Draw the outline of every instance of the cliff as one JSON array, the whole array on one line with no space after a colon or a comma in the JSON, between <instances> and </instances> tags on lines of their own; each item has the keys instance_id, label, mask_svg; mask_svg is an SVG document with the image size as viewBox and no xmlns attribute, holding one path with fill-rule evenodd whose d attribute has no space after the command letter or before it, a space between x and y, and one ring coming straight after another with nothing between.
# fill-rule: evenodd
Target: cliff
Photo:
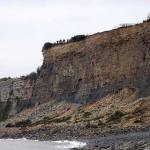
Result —
<instances>
[{"instance_id":1,"label":"cliff","mask_svg":"<svg viewBox=\"0 0 150 150\"><path fill-rule=\"evenodd\" d=\"M114 30L95 34L88 37L84 40L77 42L55 46L49 49L43 50L44 61L43 64L48 67L44 69L41 72L36 85L36 93L41 92L41 83L46 85L43 85L43 89L45 97L44 98L46 101L50 99L66 100L78 103L85 103L98 100L100 98L111 92L126 86L136 87L140 89L140 96L146 96L150 94L148 89L149 85L150 65L150 22L145 22L141 24L129 27L116 29ZM44 99L39 97L35 100Z\"/></svg>"},{"instance_id":2,"label":"cliff","mask_svg":"<svg viewBox=\"0 0 150 150\"><path fill-rule=\"evenodd\" d=\"M19 78L13 79L9 78L11 79L4 80L0 80L0 121L2 121L18 113L25 108L27 108L31 106L30 101L32 96L33 86L33 82L29 79Z\"/></svg>"},{"instance_id":3,"label":"cliff","mask_svg":"<svg viewBox=\"0 0 150 150\"><path fill-rule=\"evenodd\" d=\"M41 104L55 100L58 102L65 101L77 104L86 104L90 102L95 102L109 94L124 88L127 87L135 88L139 91L136 97L142 97L150 95L150 22L148 21L140 24L128 27L116 29L109 31L92 35L81 41L61 44L55 46L47 49L43 49L43 55L44 59L43 64L34 78L30 76L22 78L13 79L9 79L5 81L0 81L0 90L1 112L5 112L9 107L9 112L4 113L3 119L12 116L26 108Z\"/></svg>"}]
</instances>

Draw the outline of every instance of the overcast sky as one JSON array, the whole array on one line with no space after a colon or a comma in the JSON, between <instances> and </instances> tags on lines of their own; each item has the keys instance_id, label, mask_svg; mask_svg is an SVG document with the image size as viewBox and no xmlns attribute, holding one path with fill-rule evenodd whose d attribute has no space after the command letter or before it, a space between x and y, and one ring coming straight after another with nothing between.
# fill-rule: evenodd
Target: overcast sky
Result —
<instances>
[{"instance_id":1,"label":"overcast sky","mask_svg":"<svg viewBox=\"0 0 150 150\"><path fill-rule=\"evenodd\" d=\"M150 11L150 0L85 0L0 0L0 78L8 76L17 77L24 75L36 70L36 68L42 64L42 55L41 50L44 43L48 41L52 42L56 41L60 39L65 39L69 38L74 35L81 34L91 34L93 33L111 29L123 23L135 23L140 22L145 19L147 15Z\"/></svg>"}]
</instances>

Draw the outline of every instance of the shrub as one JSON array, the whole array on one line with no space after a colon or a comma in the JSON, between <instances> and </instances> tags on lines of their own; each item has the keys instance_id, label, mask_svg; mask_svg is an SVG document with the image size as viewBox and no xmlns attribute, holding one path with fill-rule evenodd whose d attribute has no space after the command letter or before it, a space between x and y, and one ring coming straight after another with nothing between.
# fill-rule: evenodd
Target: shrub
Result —
<instances>
[{"instance_id":1,"label":"shrub","mask_svg":"<svg viewBox=\"0 0 150 150\"><path fill-rule=\"evenodd\" d=\"M144 110L139 108L135 109L135 111L133 113L133 114L138 115L140 115L144 113Z\"/></svg>"},{"instance_id":2,"label":"shrub","mask_svg":"<svg viewBox=\"0 0 150 150\"><path fill-rule=\"evenodd\" d=\"M91 122L87 122L86 127L87 128L98 128L99 124L95 124Z\"/></svg>"},{"instance_id":3,"label":"shrub","mask_svg":"<svg viewBox=\"0 0 150 150\"><path fill-rule=\"evenodd\" d=\"M109 121L114 121L119 120L122 116L126 115L124 113L120 111L117 111L112 114L111 115L109 119Z\"/></svg>"},{"instance_id":4,"label":"shrub","mask_svg":"<svg viewBox=\"0 0 150 150\"><path fill-rule=\"evenodd\" d=\"M84 40L88 37L85 35L78 35L71 37L72 38L68 41L71 42L75 42L83 40Z\"/></svg>"},{"instance_id":5,"label":"shrub","mask_svg":"<svg viewBox=\"0 0 150 150\"><path fill-rule=\"evenodd\" d=\"M9 123L4 127L9 128L15 127L16 126L10 123Z\"/></svg>"},{"instance_id":6,"label":"shrub","mask_svg":"<svg viewBox=\"0 0 150 150\"><path fill-rule=\"evenodd\" d=\"M6 78L1 78L0 81L6 81L12 78L8 77L4 77Z\"/></svg>"},{"instance_id":7,"label":"shrub","mask_svg":"<svg viewBox=\"0 0 150 150\"><path fill-rule=\"evenodd\" d=\"M84 112L83 116L84 118L88 118L91 114L91 112Z\"/></svg>"},{"instance_id":8,"label":"shrub","mask_svg":"<svg viewBox=\"0 0 150 150\"><path fill-rule=\"evenodd\" d=\"M28 120L24 120L14 123L16 124L9 123L5 126L6 128L19 127L26 127L30 125L31 125L32 121L31 123L31 120L27 119Z\"/></svg>"},{"instance_id":9,"label":"shrub","mask_svg":"<svg viewBox=\"0 0 150 150\"><path fill-rule=\"evenodd\" d=\"M44 124L57 123L62 123L67 122L68 123L71 118L71 116L65 116L58 118L55 116L51 117L45 117L41 120L38 121L31 124L31 126L36 126L40 124Z\"/></svg>"},{"instance_id":10,"label":"shrub","mask_svg":"<svg viewBox=\"0 0 150 150\"><path fill-rule=\"evenodd\" d=\"M134 24L125 23L124 24L120 24L120 28L124 28L132 26Z\"/></svg>"},{"instance_id":11,"label":"shrub","mask_svg":"<svg viewBox=\"0 0 150 150\"><path fill-rule=\"evenodd\" d=\"M64 117L52 119L51 122L58 123L66 122L70 120L71 118L71 116L64 116Z\"/></svg>"},{"instance_id":12,"label":"shrub","mask_svg":"<svg viewBox=\"0 0 150 150\"><path fill-rule=\"evenodd\" d=\"M138 119L133 122L135 123L142 123L142 120L139 119L138 121Z\"/></svg>"},{"instance_id":13,"label":"shrub","mask_svg":"<svg viewBox=\"0 0 150 150\"><path fill-rule=\"evenodd\" d=\"M147 21L150 21L150 12L147 16Z\"/></svg>"},{"instance_id":14,"label":"shrub","mask_svg":"<svg viewBox=\"0 0 150 150\"><path fill-rule=\"evenodd\" d=\"M41 67L38 67L36 73L37 71L37 75L39 75L41 71Z\"/></svg>"},{"instance_id":15,"label":"shrub","mask_svg":"<svg viewBox=\"0 0 150 150\"><path fill-rule=\"evenodd\" d=\"M30 73L26 78L30 78L32 80L36 80L37 76L38 75L34 72Z\"/></svg>"},{"instance_id":16,"label":"shrub","mask_svg":"<svg viewBox=\"0 0 150 150\"><path fill-rule=\"evenodd\" d=\"M61 40L60 39L59 44L63 44L63 41Z\"/></svg>"},{"instance_id":17,"label":"shrub","mask_svg":"<svg viewBox=\"0 0 150 150\"><path fill-rule=\"evenodd\" d=\"M43 50L41 51L46 50L52 47L54 45L52 43L48 42L46 42L43 47L42 49Z\"/></svg>"},{"instance_id":18,"label":"shrub","mask_svg":"<svg viewBox=\"0 0 150 150\"><path fill-rule=\"evenodd\" d=\"M28 120L23 120L15 123L15 127L26 127L30 125L31 124L31 120L27 119Z\"/></svg>"}]
</instances>

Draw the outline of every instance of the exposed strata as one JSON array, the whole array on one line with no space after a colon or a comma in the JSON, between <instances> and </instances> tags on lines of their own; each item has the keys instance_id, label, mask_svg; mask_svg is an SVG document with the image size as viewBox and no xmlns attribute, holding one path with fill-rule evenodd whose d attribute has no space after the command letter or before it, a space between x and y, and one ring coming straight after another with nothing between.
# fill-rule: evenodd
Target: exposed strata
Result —
<instances>
[{"instance_id":1,"label":"exposed strata","mask_svg":"<svg viewBox=\"0 0 150 150\"><path fill-rule=\"evenodd\" d=\"M43 140L56 139L86 138L87 139L114 134L139 131L149 131L150 117L150 30L150 22L148 21L140 24L92 35L81 41L76 42L59 44L47 49L43 49L43 53L44 59L43 64L37 72L24 77L12 79L1 79L0 82L0 138L11 137L12 138L24 137ZM131 143L122 142L121 147L114 147L110 146L105 149L126 149L126 147L131 149L144 148L149 146L149 135L145 132L141 132L139 133L133 134L133 138L128 135L119 135L119 137L125 137L125 139L132 139ZM104 147L99 145L97 149ZM108 142L108 145L113 143ZM107 136L105 141L107 143Z\"/></svg>"},{"instance_id":2,"label":"exposed strata","mask_svg":"<svg viewBox=\"0 0 150 150\"><path fill-rule=\"evenodd\" d=\"M138 91L136 95L131 102L142 97L150 95L150 80L149 78L150 72L150 23L148 21L141 24L124 28L114 29L114 30L92 35L81 41L58 45L45 50L44 48L43 53L44 59L43 64L36 75L14 79L9 79L5 81L0 81L0 88L1 112L4 112L4 118L2 114L2 120L12 116L20 112L25 108L31 107L34 110L32 106L42 105L45 103L50 103L54 102L58 103L62 101L65 103L72 103L73 107L77 108L83 104L85 104L98 101L108 95L123 89L127 87Z\"/></svg>"},{"instance_id":3,"label":"exposed strata","mask_svg":"<svg viewBox=\"0 0 150 150\"><path fill-rule=\"evenodd\" d=\"M43 82L46 81L45 86L47 87L45 91L47 96L46 95L45 99L51 98L61 100L66 100L79 103L85 103L97 100L98 99L113 91L126 86L132 86L136 87L140 89L140 96L145 96L149 95L149 90L146 88L149 87L149 83L150 65L149 67L150 59L150 25L149 21L144 23L126 28L122 28L102 33L98 33L88 37L83 41L60 45L51 48L47 50L43 50L44 61L43 64L49 67L46 72L43 70L40 75L45 77L45 81L43 77L37 78ZM39 83L36 88L38 94L42 89L38 90Z\"/></svg>"},{"instance_id":4,"label":"exposed strata","mask_svg":"<svg viewBox=\"0 0 150 150\"><path fill-rule=\"evenodd\" d=\"M149 24L147 21L146 23L131 27L113 30L109 32L100 33L90 36L84 41L57 46L43 51L44 59L44 65L49 66L49 71L45 71L50 73L48 80L49 82L46 83L49 97L60 100L69 100L80 103L85 103L91 101L96 100L110 92L124 86L132 85L141 89L140 95L144 96L148 95L147 90L146 90L149 85L149 33ZM44 73L42 71L41 75Z\"/></svg>"},{"instance_id":5,"label":"exposed strata","mask_svg":"<svg viewBox=\"0 0 150 150\"><path fill-rule=\"evenodd\" d=\"M0 119L1 121L7 119L7 117L9 117L13 116L17 113L18 113L25 108L32 106L30 101L32 96L33 86L33 81L27 78L20 78L12 79L10 78L6 80L1 80L0 83Z\"/></svg>"}]
</instances>

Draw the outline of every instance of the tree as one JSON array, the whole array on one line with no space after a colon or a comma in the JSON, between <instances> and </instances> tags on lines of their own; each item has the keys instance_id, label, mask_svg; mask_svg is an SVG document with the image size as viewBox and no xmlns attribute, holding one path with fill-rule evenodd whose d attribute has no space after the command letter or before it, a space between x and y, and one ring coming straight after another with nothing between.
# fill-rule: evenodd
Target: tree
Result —
<instances>
[{"instance_id":1,"label":"tree","mask_svg":"<svg viewBox=\"0 0 150 150\"><path fill-rule=\"evenodd\" d=\"M65 39L63 39L63 43L65 43Z\"/></svg>"},{"instance_id":2,"label":"tree","mask_svg":"<svg viewBox=\"0 0 150 150\"><path fill-rule=\"evenodd\" d=\"M150 12L147 16L147 20L149 20L150 22Z\"/></svg>"},{"instance_id":3,"label":"tree","mask_svg":"<svg viewBox=\"0 0 150 150\"><path fill-rule=\"evenodd\" d=\"M72 42L75 42L83 40L84 40L88 37L85 35L77 35L73 37L70 37L72 38L68 41Z\"/></svg>"},{"instance_id":4,"label":"tree","mask_svg":"<svg viewBox=\"0 0 150 150\"><path fill-rule=\"evenodd\" d=\"M42 50L46 50L52 47L54 45L52 43L46 42L44 45Z\"/></svg>"},{"instance_id":5,"label":"tree","mask_svg":"<svg viewBox=\"0 0 150 150\"><path fill-rule=\"evenodd\" d=\"M125 24L120 24L120 27L125 28L131 26L133 24L123 23Z\"/></svg>"},{"instance_id":6,"label":"tree","mask_svg":"<svg viewBox=\"0 0 150 150\"><path fill-rule=\"evenodd\" d=\"M61 45L63 43L61 39L59 42Z\"/></svg>"}]
</instances>

